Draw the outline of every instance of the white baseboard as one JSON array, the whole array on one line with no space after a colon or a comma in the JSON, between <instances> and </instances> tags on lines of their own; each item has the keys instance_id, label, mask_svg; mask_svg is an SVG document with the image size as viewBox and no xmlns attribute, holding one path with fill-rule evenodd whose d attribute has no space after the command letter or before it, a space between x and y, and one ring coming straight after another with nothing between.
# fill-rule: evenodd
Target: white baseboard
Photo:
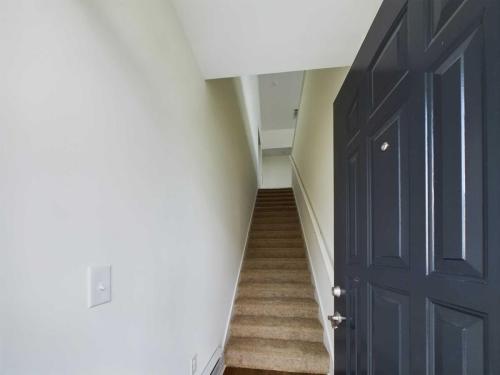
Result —
<instances>
[{"instance_id":1,"label":"white baseboard","mask_svg":"<svg viewBox=\"0 0 500 375\"><path fill-rule=\"evenodd\" d=\"M222 348L226 348L225 347L229 338L229 334L230 324L232 319L235 301L241 274L244 259L246 254L247 246L249 239L251 227L253 219L258 192L258 187L256 190L253 204L249 224L248 222L247 232L242 255L235 284L233 291L232 299L230 308L227 320L222 344Z\"/></svg>"},{"instance_id":2,"label":"white baseboard","mask_svg":"<svg viewBox=\"0 0 500 375\"><path fill-rule=\"evenodd\" d=\"M205 367L201 374L204 375L212 375L212 372L220 359L222 359L223 355L223 351L221 347L218 347L213 354L208 363ZM224 366L220 366L220 368L224 369ZM216 375L222 375L222 371L221 374L213 374Z\"/></svg>"},{"instance_id":3,"label":"white baseboard","mask_svg":"<svg viewBox=\"0 0 500 375\"><path fill-rule=\"evenodd\" d=\"M327 276L328 281L327 290L325 294L333 299L330 293L330 289L334 282L333 275L333 264L328 252L327 247L320 229L317 219L297 168L292 157L290 157L294 175L294 179L297 183L293 184L293 189L299 215L308 258L313 280L315 297L320 309L320 314L319 318L324 328L324 343L330 355L331 369L331 374L333 374L334 353L334 342L333 331L327 317L334 312L329 310L325 307L326 302L319 291L319 272L311 254L313 247L311 243L311 236L314 236L315 241L320 249L323 271ZM306 222L311 224L313 231L308 231L304 228ZM302 201L307 208L302 210Z\"/></svg>"}]
</instances>

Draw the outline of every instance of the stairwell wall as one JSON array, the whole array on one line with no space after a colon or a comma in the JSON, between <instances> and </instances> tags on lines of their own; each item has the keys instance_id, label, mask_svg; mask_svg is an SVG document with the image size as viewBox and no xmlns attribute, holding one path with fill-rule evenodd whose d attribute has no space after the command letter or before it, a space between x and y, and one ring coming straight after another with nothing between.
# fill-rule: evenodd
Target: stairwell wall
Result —
<instances>
[{"instance_id":1,"label":"stairwell wall","mask_svg":"<svg viewBox=\"0 0 500 375\"><path fill-rule=\"evenodd\" d=\"M307 71L305 75L298 120L292 151L291 159L293 172L292 183L296 199L316 288L317 297L321 311L321 320L325 328L326 335L325 340L333 359L333 332L326 318L330 314L334 312L333 299L331 289L334 280L333 257L333 235L334 219L333 215L334 195L333 172L333 103L348 72L348 67L336 68Z\"/></svg>"},{"instance_id":2,"label":"stairwell wall","mask_svg":"<svg viewBox=\"0 0 500 375\"><path fill-rule=\"evenodd\" d=\"M45 0L7 0L0 4L0 181L0 374L123 374L190 374L191 358L197 353L198 375L222 341L256 192L256 178L232 81L207 81L203 79L169 1L161 0ZM87 309L87 266L112 264L112 303Z\"/></svg>"}]
</instances>

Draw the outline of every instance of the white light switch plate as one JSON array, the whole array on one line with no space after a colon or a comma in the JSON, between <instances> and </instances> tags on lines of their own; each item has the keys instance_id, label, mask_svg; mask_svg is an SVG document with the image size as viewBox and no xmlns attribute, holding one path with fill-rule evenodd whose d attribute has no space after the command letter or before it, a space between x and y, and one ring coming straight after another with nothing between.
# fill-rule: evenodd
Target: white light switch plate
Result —
<instances>
[{"instance_id":1,"label":"white light switch plate","mask_svg":"<svg viewBox=\"0 0 500 375\"><path fill-rule=\"evenodd\" d=\"M97 306L103 304L111 302L111 268L110 264L105 266L88 267L88 306L89 308Z\"/></svg>"}]
</instances>

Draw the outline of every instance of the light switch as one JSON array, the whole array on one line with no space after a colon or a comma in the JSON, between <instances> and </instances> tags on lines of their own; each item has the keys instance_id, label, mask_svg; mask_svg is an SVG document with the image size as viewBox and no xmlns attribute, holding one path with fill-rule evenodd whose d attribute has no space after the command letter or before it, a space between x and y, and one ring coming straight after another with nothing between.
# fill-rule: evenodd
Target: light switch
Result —
<instances>
[{"instance_id":1,"label":"light switch","mask_svg":"<svg viewBox=\"0 0 500 375\"><path fill-rule=\"evenodd\" d=\"M105 266L88 267L88 306L89 308L97 306L103 304L111 302L111 268L110 264Z\"/></svg>"}]
</instances>

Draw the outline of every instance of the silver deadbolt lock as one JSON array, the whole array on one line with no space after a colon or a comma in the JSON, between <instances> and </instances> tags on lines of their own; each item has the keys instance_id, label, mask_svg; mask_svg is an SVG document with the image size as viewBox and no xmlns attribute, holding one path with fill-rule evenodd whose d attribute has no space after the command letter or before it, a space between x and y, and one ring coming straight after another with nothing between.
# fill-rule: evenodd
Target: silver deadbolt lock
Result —
<instances>
[{"instance_id":1,"label":"silver deadbolt lock","mask_svg":"<svg viewBox=\"0 0 500 375\"><path fill-rule=\"evenodd\" d=\"M346 294L346 291L339 286L335 286L332 288L332 292L333 296L338 298Z\"/></svg>"},{"instance_id":2,"label":"silver deadbolt lock","mask_svg":"<svg viewBox=\"0 0 500 375\"><path fill-rule=\"evenodd\" d=\"M389 149L390 145L388 142L383 142L380 148L382 152L383 151L384 152Z\"/></svg>"}]
</instances>

